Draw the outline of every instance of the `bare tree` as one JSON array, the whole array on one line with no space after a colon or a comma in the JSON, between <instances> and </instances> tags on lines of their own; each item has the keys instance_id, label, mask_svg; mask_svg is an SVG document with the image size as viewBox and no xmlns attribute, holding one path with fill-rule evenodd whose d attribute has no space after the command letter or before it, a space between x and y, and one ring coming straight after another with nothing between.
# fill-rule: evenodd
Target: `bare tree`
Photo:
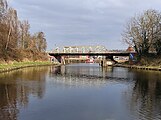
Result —
<instances>
[{"instance_id":1,"label":"bare tree","mask_svg":"<svg viewBox=\"0 0 161 120\"><path fill-rule=\"evenodd\" d=\"M37 47L39 52L44 52L46 49L46 43L45 34L42 32L38 32L37 35Z\"/></svg>"},{"instance_id":2,"label":"bare tree","mask_svg":"<svg viewBox=\"0 0 161 120\"><path fill-rule=\"evenodd\" d=\"M7 1L5 0L0 0L0 21L2 19L8 7Z\"/></svg>"},{"instance_id":3,"label":"bare tree","mask_svg":"<svg viewBox=\"0 0 161 120\"><path fill-rule=\"evenodd\" d=\"M161 28L160 26L161 18L161 13L155 10L150 10L152 9L145 11L144 13L136 16L132 18L130 22L128 23L127 24L125 30L122 35L123 36L123 40L128 44L134 46L136 51L140 56L148 54L149 50L153 47L157 40L159 36Z\"/></svg>"},{"instance_id":4,"label":"bare tree","mask_svg":"<svg viewBox=\"0 0 161 120\"><path fill-rule=\"evenodd\" d=\"M30 59L31 61L33 57L36 61L36 59L42 58L42 53L44 53L46 49L47 45L46 43L45 34L42 32L38 32L33 35L31 35L29 31L30 27L30 25L28 21L27 20L21 21L18 18L17 11L14 9L10 7L8 7L7 0L0 0L0 44L0 55L2 60L22 60L25 58L32 58Z\"/></svg>"},{"instance_id":5,"label":"bare tree","mask_svg":"<svg viewBox=\"0 0 161 120\"><path fill-rule=\"evenodd\" d=\"M7 1L5 0L0 0L0 27L1 25L0 30L0 44L1 42L0 47L0 56L3 56L3 48L5 43L5 39L6 39L4 35L5 32L6 34L6 26L3 22L5 18L8 6Z\"/></svg>"},{"instance_id":6,"label":"bare tree","mask_svg":"<svg viewBox=\"0 0 161 120\"><path fill-rule=\"evenodd\" d=\"M14 60L14 59L16 60L18 58L17 49L18 31L17 33L18 23L17 11L16 10L12 8L8 8L5 16L5 19L2 20L2 23L4 27L3 29L3 33L2 34L4 42L3 40L2 44L3 42L2 48L1 48L3 52L3 56L4 60Z\"/></svg>"},{"instance_id":7,"label":"bare tree","mask_svg":"<svg viewBox=\"0 0 161 120\"><path fill-rule=\"evenodd\" d=\"M28 21L26 20L21 22L20 23L20 38L19 45L20 43L20 48L25 49L27 49L29 45L30 39L30 32L29 34L30 25Z\"/></svg>"},{"instance_id":8,"label":"bare tree","mask_svg":"<svg viewBox=\"0 0 161 120\"><path fill-rule=\"evenodd\" d=\"M158 28L158 34L156 34L153 45L154 48L157 53L157 55L161 55L161 22L160 25Z\"/></svg>"}]
</instances>

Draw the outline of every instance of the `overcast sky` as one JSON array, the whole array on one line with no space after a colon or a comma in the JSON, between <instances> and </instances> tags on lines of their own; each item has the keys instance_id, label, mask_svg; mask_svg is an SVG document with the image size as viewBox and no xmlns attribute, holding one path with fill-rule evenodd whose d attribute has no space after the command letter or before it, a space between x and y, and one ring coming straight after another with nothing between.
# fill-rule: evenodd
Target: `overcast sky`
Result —
<instances>
[{"instance_id":1,"label":"overcast sky","mask_svg":"<svg viewBox=\"0 0 161 120\"><path fill-rule=\"evenodd\" d=\"M9 4L18 11L18 15L21 20L29 20L31 27L31 32L36 32L41 31L45 32L46 37L48 45L48 50L52 50L56 45L57 47L79 45L104 45L108 49L124 49L128 46L122 42L121 34L127 21L137 13L143 12L144 10L151 9L155 9L161 11L161 0L10 0Z\"/></svg>"}]
</instances>

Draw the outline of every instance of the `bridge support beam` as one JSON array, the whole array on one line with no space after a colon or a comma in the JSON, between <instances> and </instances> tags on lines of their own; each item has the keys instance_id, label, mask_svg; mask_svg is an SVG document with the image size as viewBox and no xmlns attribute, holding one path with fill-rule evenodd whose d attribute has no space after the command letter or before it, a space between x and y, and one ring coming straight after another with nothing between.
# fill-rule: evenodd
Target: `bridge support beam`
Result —
<instances>
[{"instance_id":1,"label":"bridge support beam","mask_svg":"<svg viewBox=\"0 0 161 120\"><path fill-rule=\"evenodd\" d=\"M65 65L65 60L64 56L54 56L59 63Z\"/></svg>"}]
</instances>

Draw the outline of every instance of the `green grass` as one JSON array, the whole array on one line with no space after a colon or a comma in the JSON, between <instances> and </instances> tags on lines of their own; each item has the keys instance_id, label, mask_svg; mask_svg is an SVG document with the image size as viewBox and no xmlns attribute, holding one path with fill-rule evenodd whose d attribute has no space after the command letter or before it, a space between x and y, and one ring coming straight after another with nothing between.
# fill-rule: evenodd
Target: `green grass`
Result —
<instances>
[{"instance_id":1,"label":"green grass","mask_svg":"<svg viewBox=\"0 0 161 120\"><path fill-rule=\"evenodd\" d=\"M14 61L9 63L4 63L0 64L0 70L3 69L9 69L23 67L36 66L47 65L51 65L55 64L48 61L43 61L29 62L18 62Z\"/></svg>"}]
</instances>

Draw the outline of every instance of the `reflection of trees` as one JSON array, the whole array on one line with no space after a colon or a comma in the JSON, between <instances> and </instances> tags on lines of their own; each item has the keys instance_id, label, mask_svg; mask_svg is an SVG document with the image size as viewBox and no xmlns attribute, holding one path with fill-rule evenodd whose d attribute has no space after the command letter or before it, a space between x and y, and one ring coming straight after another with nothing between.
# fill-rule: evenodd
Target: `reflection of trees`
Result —
<instances>
[{"instance_id":1,"label":"reflection of trees","mask_svg":"<svg viewBox=\"0 0 161 120\"><path fill-rule=\"evenodd\" d=\"M0 85L0 101L1 99L0 104L0 119L5 120L11 120L17 118L17 114L18 110L16 102L16 89L14 85Z\"/></svg>"},{"instance_id":2,"label":"reflection of trees","mask_svg":"<svg viewBox=\"0 0 161 120\"><path fill-rule=\"evenodd\" d=\"M10 120L17 119L17 115L19 111L20 108L23 107L27 106L27 105L29 101L29 95L33 95L39 97L37 98L42 98L44 94L45 84L45 76L48 69L47 67L39 67L37 68L28 68L20 70L14 71L7 73L0 74L0 119L5 120Z\"/></svg>"},{"instance_id":3,"label":"reflection of trees","mask_svg":"<svg viewBox=\"0 0 161 120\"><path fill-rule=\"evenodd\" d=\"M135 77L134 79L136 80L135 85L133 89L133 92L131 98L131 105L132 109L133 109L137 110L137 114L141 117L152 119L157 118L161 118L161 112L160 114L161 106L161 79L160 81L161 75L159 73L155 72L142 72L140 71L135 73Z\"/></svg>"}]
</instances>

